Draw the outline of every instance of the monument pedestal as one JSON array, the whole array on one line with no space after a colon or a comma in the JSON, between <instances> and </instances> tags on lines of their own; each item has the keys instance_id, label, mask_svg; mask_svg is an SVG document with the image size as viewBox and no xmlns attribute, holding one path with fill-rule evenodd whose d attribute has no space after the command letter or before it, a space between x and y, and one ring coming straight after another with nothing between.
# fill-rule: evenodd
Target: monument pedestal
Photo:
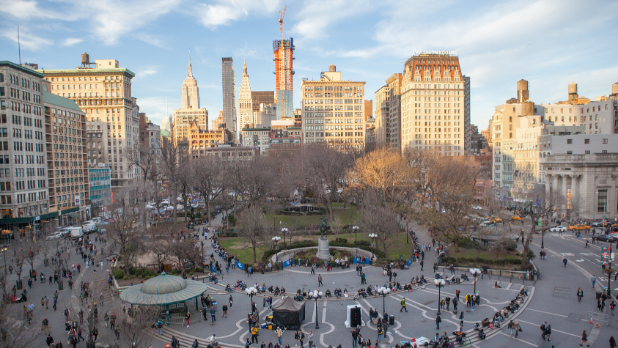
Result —
<instances>
[{"instance_id":1,"label":"monument pedestal","mask_svg":"<svg viewBox=\"0 0 618 348\"><path fill-rule=\"evenodd\" d=\"M329 243L327 237L323 236L318 239L318 244L317 257L324 260L330 260L331 256L329 252Z\"/></svg>"}]
</instances>

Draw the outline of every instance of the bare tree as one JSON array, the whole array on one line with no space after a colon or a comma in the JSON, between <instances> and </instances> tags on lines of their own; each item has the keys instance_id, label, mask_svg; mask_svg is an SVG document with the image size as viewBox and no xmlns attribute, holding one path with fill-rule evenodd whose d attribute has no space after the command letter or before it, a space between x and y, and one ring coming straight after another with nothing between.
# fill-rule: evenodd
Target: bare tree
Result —
<instances>
[{"instance_id":1,"label":"bare tree","mask_svg":"<svg viewBox=\"0 0 618 348\"><path fill-rule=\"evenodd\" d=\"M201 264L201 252L194 240L191 238L187 238L183 239L176 239L168 240L167 244L169 248L168 253L169 259L173 261L183 273L186 268L188 268L189 262L192 262L194 265Z\"/></svg>"},{"instance_id":2,"label":"bare tree","mask_svg":"<svg viewBox=\"0 0 618 348\"><path fill-rule=\"evenodd\" d=\"M243 211L240 217L241 224L240 229L240 235L246 239L250 244L253 251L253 263L257 262L257 258L256 249L258 244L264 240L264 237L268 228L268 224L261 208L256 205L252 205Z\"/></svg>"},{"instance_id":3,"label":"bare tree","mask_svg":"<svg viewBox=\"0 0 618 348\"><path fill-rule=\"evenodd\" d=\"M329 219L332 219L333 215L332 203L338 201L338 198L347 185L346 176L347 170L353 165L353 158L332 148L325 145L315 144L311 144L304 147L303 159L304 175L306 186L311 188L318 200L325 205Z\"/></svg>"},{"instance_id":4,"label":"bare tree","mask_svg":"<svg viewBox=\"0 0 618 348\"><path fill-rule=\"evenodd\" d=\"M152 343L154 339L150 331L154 330L151 327L153 323L156 323L160 315L160 308L151 306L149 307L141 307L133 309L129 309L126 313L122 313L120 320L120 339L124 341L124 347L148 347Z\"/></svg>"},{"instance_id":5,"label":"bare tree","mask_svg":"<svg viewBox=\"0 0 618 348\"><path fill-rule=\"evenodd\" d=\"M225 170L224 164L221 160L210 157L197 159L192 165L192 175L194 179L195 187L204 200L207 212L208 221L208 225L211 226L211 216L213 203L221 196L225 189L226 180L224 180Z\"/></svg>"},{"instance_id":6,"label":"bare tree","mask_svg":"<svg viewBox=\"0 0 618 348\"><path fill-rule=\"evenodd\" d=\"M340 217L336 215L334 215L334 216L329 223L330 229L334 232L336 236L336 240L340 239L339 238L339 235L343 229L343 223Z\"/></svg>"},{"instance_id":7,"label":"bare tree","mask_svg":"<svg viewBox=\"0 0 618 348\"><path fill-rule=\"evenodd\" d=\"M126 200L121 200L111 206L110 209L112 212L112 221L107 228L107 234L112 242L119 247L119 252L120 259L124 266L128 266L139 253L143 244L141 240L142 235L142 230L138 228L134 228L135 222L140 220L141 208L124 204Z\"/></svg>"},{"instance_id":8,"label":"bare tree","mask_svg":"<svg viewBox=\"0 0 618 348\"><path fill-rule=\"evenodd\" d=\"M31 325L21 318L19 316L23 311L21 307L25 304L13 304L5 300L0 307L0 346L8 348L26 348L38 346L43 339L43 332L39 326L35 323L34 318L31 318Z\"/></svg>"},{"instance_id":9,"label":"bare tree","mask_svg":"<svg viewBox=\"0 0 618 348\"><path fill-rule=\"evenodd\" d=\"M365 232L375 233L384 253L387 254L388 249L396 236L396 235L400 233L400 227L397 221L397 214L392 211L389 207L383 204L377 194L372 191L368 196L368 204L364 205L362 219Z\"/></svg>"}]
</instances>

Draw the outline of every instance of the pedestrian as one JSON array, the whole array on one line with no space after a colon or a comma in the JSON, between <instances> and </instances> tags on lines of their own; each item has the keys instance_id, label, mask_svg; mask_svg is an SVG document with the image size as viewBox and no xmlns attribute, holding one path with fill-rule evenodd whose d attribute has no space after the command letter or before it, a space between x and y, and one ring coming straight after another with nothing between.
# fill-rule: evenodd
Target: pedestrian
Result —
<instances>
[{"instance_id":1,"label":"pedestrian","mask_svg":"<svg viewBox=\"0 0 618 348\"><path fill-rule=\"evenodd\" d=\"M400 311L401 313L404 309L407 313L406 302L406 298L404 297L401 301L401 307Z\"/></svg>"},{"instance_id":2,"label":"pedestrian","mask_svg":"<svg viewBox=\"0 0 618 348\"><path fill-rule=\"evenodd\" d=\"M211 325L214 325L214 323L216 320L216 311L214 306L212 306L212 308L210 310L211 317L212 323Z\"/></svg>"},{"instance_id":3,"label":"pedestrian","mask_svg":"<svg viewBox=\"0 0 618 348\"><path fill-rule=\"evenodd\" d=\"M584 330L581 337L582 341L580 342L580 346L583 346L584 343L586 343L586 346L589 347L590 347L590 346L587 341L587 336L588 336L586 332L586 330Z\"/></svg>"},{"instance_id":4,"label":"pedestrian","mask_svg":"<svg viewBox=\"0 0 618 348\"><path fill-rule=\"evenodd\" d=\"M162 332L162 328L163 324L162 320L158 320L158 323L157 321L156 326L158 330L158 335L161 336Z\"/></svg>"},{"instance_id":5,"label":"pedestrian","mask_svg":"<svg viewBox=\"0 0 618 348\"><path fill-rule=\"evenodd\" d=\"M229 302L230 306L228 307L232 308L233 304L233 298L231 293L229 297Z\"/></svg>"},{"instance_id":6,"label":"pedestrian","mask_svg":"<svg viewBox=\"0 0 618 348\"><path fill-rule=\"evenodd\" d=\"M296 340L296 346L299 346L299 341L300 337L299 332L297 329L294 335L294 339Z\"/></svg>"},{"instance_id":7,"label":"pedestrian","mask_svg":"<svg viewBox=\"0 0 618 348\"><path fill-rule=\"evenodd\" d=\"M315 274L315 271L316 265L314 262L311 268L311 274ZM357 270L357 276L358 274L358 268Z\"/></svg>"},{"instance_id":8,"label":"pedestrian","mask_svg":"<svg viewBox=\"0 0 618 348\"><path fill-rule=\"evenodd\" d=\"M515 339L518 335L518 332L522 332L521 326L519 324L518 320L514 320L513 322L515 333Z\"/></svg>"},{"instance_id":9,"label":"pedestrian","mask_svg":"<svg viewBox=\"0 0 618 348\"><path fill-rule=\"evenodd\" d=\"M612 302L610 304L610 311L612 316L614 316L614 312L616 305L613 299Z\"/></svg>"},{"instance_id":10,"label":"pedestrian","mask_svg":"<svg viewBox=\"0 0 618 348\"><path fill-rule=\"evenodd\" d=\"M551 329L551 325L547 325L545 333L545 338L547 338L547 341L550 341Z\"/></svg>"},{"instance_id":11,"label":"pedestrian","mask_svg":"<svg viewBox=\"0 0 618 348\"><path fill-rule=\"evenodd\" d=\"M592 286L592 288L595 288L596 278L596 277L594 274L591 278Z\"/></svg>"},{"instance_id":12,"label":"pedestrian","mask_svg":"<svg viewBox=\"0 0 618 348\"><path fill-rule=\"evenodd\" d=\"M578 288L577 292L578 302L581 302L581 300L583 297L583 290L580 288Z\"/></svg>"},{"instance_id":13,"label":"pedestrian","mask_svg":"<svg viewBox=\"0 0 618 348\"><path fill-rule=\"evenodd\" d=\"M52 336L50 335L52 334L48 334L47 339L46 337L46 342L48 346L54 342L54 340ZM612 338L613 340L613 337Z\"/></svg>"},{"instance_id":14,"label":"pedestrian","mask_svg":"<svg viewBox=\"0 0 618 348\"><path fill-rule=\"evenodd\" d=\"M276 333L279 345L282 345L282 336L283 332L280 327L277 327L277 329Z\"/></svg>"},{"instance_id":15,"label":"pedestrian","mask_svg":"<svg viewBox=\"0 0 618 348\"><path fill-rule=\"evenodd\" d=\"M379 343L381 340L383 333L382 325L379 323L378 322L377 330L376 347L380 344Z\"/></svg>"},{"instance_id":16,"label":"pedestrian","mask_svg":"<svg viewBox=\"0 0 618 348\"><path fill-rule=\"evenodd\" d=\"M566 267L568 261L566 257L564 257L563 260L564 267Z\"/></svg>"},{"instance_id":17,"label":"pedestrian","mask_svg":"<svg viewBox=\"0 0 618 348\"><path fill-rule=\"evenodd\" d=\"M227 318L227 312L228 308L227 304L224 304L222 308L223 313L222 318Z\"/></svg>"},{"instance_id":18,"label":"pedestrian","mask_svg":"<svg viewBox=\"0 0 618 348\"><path fill-rule=\"evenodd\" d=\"M461 299L460 298L460 291L458 288L455 293L457 300Z\"/></svg>"},{"instance_id":19,"label":"pedestrian","mask_svg":"<svg viewBox=\"0 0 618 348\"><path fill-rule=\"evenodd\" d=\"M436 314L436 319L435 319L437 330L439 330L439 326L441 321L441 318L439 314Z\"/></svg>"},{"instance_id":20,"label":"pedestrian","mask_svg":"<svg viewBox=\"0 0 618 348\"><path fill-rule=\"evenodd\" d=\"M424 261L422 260L420 261L421 271L423 271Z\"/></svg>"},{"instance_id":21,"label":"pedestrian","mask_svg":"<svg viewBox=\"0 0 618 348\"><path fill-rule=\"evenodd\" d=\"M352 332L352 336L353 340L352 345L353 348L357 348L358 346L358 338L359 334L357 330L355 328Z\"/></svg>"},{"instance_id":22,"label":"pedestrian","mask_svg":"<svg viewBox=\"0 0 618 348\"><path fill-rule=\"evenodd\" d=\"M542 333L541 337L543 338L544 341L546 339L547 323L548 322L545 322L541 324L540 328L542 332Z\"/></svg>"},{"instance_id":23,"label":"pedestrian","mask_svg":"<svg viewBox=\"0 0 618 348\"><path fill-rule=\"evenodd\" d=\"M322 277L320 273L318 276L318 286L322 286L323 285L322 281Z\"/></svg>"},{"instance_id":24,"label":"pedestrian","mask_svg":"<svg viewBox=\"0 0 618 348\"><path fill-rule=\"evenodd\" d=\"M187 328L189 327L190 321L190 314L188 311L185 317L185 320Z\"/></svg>"},{"instance_id":25,"label":"pedestrian","mask_svg":"<svg viewBox=\"0 0 618 348\"><path fill-rule=\"evenodd\" d=\"M309 348L313 348L313 343L314 335L312 331L311 330L308 337L309 347Z\"/></svg>"},{"instance_id":26,"label":"pedestrian","mask_svg":"<svg viewBox=\"0 0 618 348\"><path fill-rule=\"evenodd\" d=\"M510 337L513 337L514 333L514 325L512 320L508 322L507 329L511 330L510 331Z\"/></svg>"},{"instance_id":27,"label":"pedestrian","mask_svg":"<svg viewBox=\"0 0 618 348\"><path fill-rule=\"evenodd\" d=\"M615 340L613 336L611 336L609 340L610 348L615 348L617 345Z\"/></svg>"},{"instance_id":28,"label":"pedestrian","mask_svg":"<svg viewBox=\"0 0 618 348\"><path fill-rule=\"evenodd\" d=\"M464 319L464 311L462 311L459 318L460 320L460 327L463 327Z\"/></svg>"}]
</instances>

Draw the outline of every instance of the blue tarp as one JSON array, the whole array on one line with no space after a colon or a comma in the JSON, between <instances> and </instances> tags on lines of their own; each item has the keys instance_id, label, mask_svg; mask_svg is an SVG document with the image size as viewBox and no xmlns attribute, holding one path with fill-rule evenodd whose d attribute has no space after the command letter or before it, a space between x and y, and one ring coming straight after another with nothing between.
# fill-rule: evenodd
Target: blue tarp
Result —
<instances>
[{"instance_id":1,"label":"blue tarp","mask_svg":"<svg viewBox=\"0 0 618 348\"><path fill-rule=\"evenodd\" d=\"M237 261L236 265L238 269L243 270L244 270L244 265L242 263L238 262Z\"/></svg>"}]
</instances>

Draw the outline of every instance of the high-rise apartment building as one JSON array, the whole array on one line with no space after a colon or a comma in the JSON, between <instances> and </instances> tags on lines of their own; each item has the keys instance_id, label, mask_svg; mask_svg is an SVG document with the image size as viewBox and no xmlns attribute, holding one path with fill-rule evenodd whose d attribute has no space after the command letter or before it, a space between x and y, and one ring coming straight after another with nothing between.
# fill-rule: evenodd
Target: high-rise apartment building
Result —
<instances>
[{"instance_id":1,"label":"high-rise apartment building","mask_svg":"<svg viewBox=\"0 0 618 348\"><path fill-rule=\"evenodd\" d=\"M448 156L463 156L466 152L466 147L469 142L469 98L469 80L462 74L458 57L450 53L438 54L423 54L412 56L405 64L401 90L401 143L402 150L419 150L435 151Z\"/></svg>"},{"instance_id":2,"label":"high-rise apartment building","mask_svg":"<svg viewBox=\"0 0 618 348\"><path fill-rule=\"evenodd\" d=\"M29 68L7 61L0 61L0 211L2 215L0 221L3 229L12 229L11 226L23 226L23 224L34 223L37 216L42 220L47 219L53 215L49 213L48 194L48 175L46 155L46 131L44 123L44 75Z\"/></svg>"},{"instance_id":3,"label":"high-rise apartment building","mask_svg":"<svg viewBox=\"0 0 618 348\"><path fill-rule=\"evenodd\" d=\"M374 96L375 100L375 104L374 117L375 115L374 129L376 144L379 146L383 146L387 144L386 136L387 132L387 125L389 118L389 105L390 105L388 101L390 97L389 89L389 85L384 85L377 90Z\"/></svg>"},{"instance_id":4,"label":"high-rise apartment building","mask_svg":"<svg viewBox=\"0 0 618 348\"><path fill-rule=\"evenodd\" d=\"M92 216L97 216L102 212L106 210L106 205L111 204L112 202L111 187L111 172L109 166L104 163L99 163L99 164L88 169L90 192L91 207L92 211Z\"/></svg>"},{"instance_id":5,"label":"high-rise apartment building","mask_svg":"<svg viewBox=\"0 0 618 348\"><path fill-rule=\"evenodd\" d=\"M253 115L252 93L249 81L249 76L247 71L246 60L243 66L243 72L241 84L239 92L239 127L242 131L243 128L250 128L255 127L255 119Z\"/></svg>"},{"instance_id":6,"label":"high-rise apartment building","mask_svg":"<svg viewBox=\"0 0 618 348\"><path fill-rule=\"evenodd\" d=\"M402 73L395 73L389 77L386 81L389 88L388 89L389 96L387 101L388 105L388 115L386 123L386 143L389 144L392 150L401 153L401 139L400 135L401 123L401 91Z\"/></svg>"},{"instance_id":7,"label":"high-rise apartment building","mask_svg":"<svg viewBox=\"0 0 618 348\"><path fill-rule=\"evenodd\" d=\"M90 200L89 177L88 172L86 115L73 100L45 92L43 94L45 108L46 146L49 195L49 213L59 212L63 224L71 222L71 217L78 217L85 219L90 217Z\"/></svg>"},{"instance_id":8,"label":"high-rise apartment building","mask_svg":"<svg viewBox=\"0 0 618 348\"><path fill-rule=\"evenodd\" d=\"M190 124L194 122L200 127L207 130L208 128L208 110L205 108L200 108L200 103L199 90L196 79L193 75L192 70L191 58L189 54L188 75L183 82L182 91L182 108L174 111L174 123L173 128L175 145L177 145L179 141L187 141L189 138L190 129Z\"/></svg>"},{"instance_id":9,"label":"high-rise apartment building","mask_svg":"<svg viewBox=\"0 0 618 348\"><path fill-rule=\"evenodd\" d=\"M348 152L359 151L364 151L365 139L364 102L364 96L365 82L346 80L341 80L341 72L337 72L335 66L331 65L328 72L322 72L320 80L313 80L303 79L301 86L302 97L301 101L302 115L302 130L304 138L304 143L324 143L339 150Z\"/></svg>"},{"instance_id":10,"label":"high-rise apartment building","mask_svg":"<svg viewBox=\"0 0 618 348\"><path fill-rule=\"evenodd\" d=\"M139 126L138 106L135 99L131 97L131 81L135 74L127 68L121 68L118 60L97 60L93 63L90 62L88 54L84 53L82 57L82 63L80 67L72 69L39 70L51 84L51 93L74 100L78 107L85 112L88 126L93 122L103 122L107 128L107 138L104 142L103 152L107 154L107 162L111 169L112 183L113 187L125 186L135 178L137 169L132 171L126 157L127 151L138 152L139 142L138 136ZM89 162L94 165L99 162Z\"/></svg>"},{"instance_id":11,"label":"high-rise apartment building","mask_svg":"<svg viewBox=\"0 0 618 348\"><path fill-rule=\"evenodd\" d=\"M235 73L233 67L233 61L232 57L224 57L222 60L222 83L223 105L223 116L226 127L233 135L233 141L236 142L238 137L237 132L238 129L235 96Z\"/></svg>"},{"instance_id":12,"label":"high-rise apartment building","mask_svg":"<svg viewBox=\"0 0 618 348\"><path fill-rule=\"evenodd\" d=\"M293 117L293 76L295 73L293 69L293 53L295 49L293 42L293 37L288 39L280 40L274 40L273 44L275 67L276 86L275 93L275 99L277 114L277 119L281 119L283 117Z\"/></svg>"}]
</instances>

